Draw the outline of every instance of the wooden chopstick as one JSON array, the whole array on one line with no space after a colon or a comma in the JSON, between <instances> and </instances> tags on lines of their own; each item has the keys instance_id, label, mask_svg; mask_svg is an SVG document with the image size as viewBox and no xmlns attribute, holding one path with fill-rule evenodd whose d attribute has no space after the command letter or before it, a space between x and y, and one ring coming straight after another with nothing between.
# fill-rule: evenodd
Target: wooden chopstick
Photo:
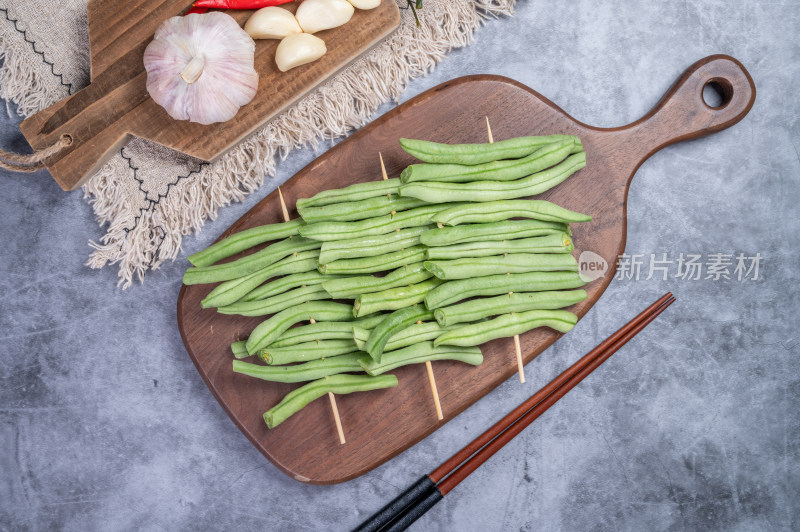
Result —
<instances>
[{"instance_id":1,"label":"wooden chopstick","mask_svg":"<svg viewBox=\"0 0 800 532\"><path fill-rule=\"evenodd\" d=\"M524 429L652 321L676 299L668 292L661 298L571 366L547 385L525 401L468 445L445 462L430 474L424 476L407 490L366 521L356 531L396 531L405 529L435 504L472 472Z\"/></svg>"},{"instance_id":2,"label":"wooden chopstick","mask_svg":"<svg viewBox=\"0 0 800 532\"><path fill-rule=\"evenodd\" d=\"M589 352L570 367L517 407L431 473L430 477L434 482L438 483L465 461L540 402L575 375L585 366L608 349L613 344L644 320L672 297L672 293L667 293Z\"/></svg>"}]
</instances>

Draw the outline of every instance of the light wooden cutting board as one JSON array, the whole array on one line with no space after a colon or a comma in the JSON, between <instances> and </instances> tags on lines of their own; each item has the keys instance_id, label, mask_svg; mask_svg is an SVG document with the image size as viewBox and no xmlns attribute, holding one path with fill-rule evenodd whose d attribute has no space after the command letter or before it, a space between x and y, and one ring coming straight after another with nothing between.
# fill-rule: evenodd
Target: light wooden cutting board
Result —
<instances>
[{"instance_id":1,"label":"light wooden cutting board","mask_svg":"<svg viewBox=\"0 0 800 532\"><path fill-rule=\"evenodd\" d=\"M254 100L241 108L233 119L224 123L206 125L174 120L148 96L143 61L144 50L151 40L157 27L166 19L189 10L191 0L89 0L88 15L91 69L91 84L84 89L23 121L20 129L32 147L37 150L53 145L64 133L72 137L72 144L46 161L47 169L64 190L72 190L80 186L132 136L144 138L206 161L213 161L253 131L339 71L394 31L400 25L400 12L394 0L383 0L377 9L356 10L351 20L345 25L315 34L326 42L328 51L320 60L283 73L278 70L274 60L278 40L256 40L255 67L259 75L259 86ZM253 12L228 10L241 26ZM292 11L296 11L296 3L282 6Z\"/></svg>"}]
</instances>

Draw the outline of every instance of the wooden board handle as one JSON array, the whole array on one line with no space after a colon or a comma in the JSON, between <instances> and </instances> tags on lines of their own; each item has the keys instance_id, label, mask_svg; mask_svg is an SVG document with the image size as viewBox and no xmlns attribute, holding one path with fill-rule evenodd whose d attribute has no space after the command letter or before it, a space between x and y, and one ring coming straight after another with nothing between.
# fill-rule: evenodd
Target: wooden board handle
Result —
<instances>
[{"instance_id":1,"label":"wooden board handle","mask_svg":"<svg viewBox=\"0 0 800 532\"><path fill-rule=\"evenodd\" d=\"M753 106L756 95L756 88L750 75L742 64L734 58L726 55L713 55L700 60L687 69L653 109L641 119L617 130L627 136L621 153L637 167L651 155L665 146L684 140L698 138L729 127L740 121ZM720 106L710 107L703 98L703 89L710 84L714 85L723 97Z\"/></svg>"},{"instance_id":2,"label":"wooden board handle","mask_svg":"<svg viewBox=\"0 0 800 532\"><path fill-rule=\"evenodd\" d=\"M130 59L116 63L99 75L90 85L67 98L29 117L21 123L20 129L32 147L39 150L51 145L63 135L69 135L73 142L70 146L47 160L47 166L54 178L64 190L73 190L79 187L123 145L142 117L139 106L149 98L146 88L146 75L140 66L144 45L129 52Z\"/></svg>"}]
</instances>

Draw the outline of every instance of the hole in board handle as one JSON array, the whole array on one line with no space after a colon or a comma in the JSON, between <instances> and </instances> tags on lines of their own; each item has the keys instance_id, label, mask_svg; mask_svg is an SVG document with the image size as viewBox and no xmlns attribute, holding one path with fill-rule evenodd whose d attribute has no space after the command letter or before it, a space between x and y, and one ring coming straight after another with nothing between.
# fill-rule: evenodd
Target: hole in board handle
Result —
<instances>
[{"instance_id":1,"label":"hole in board handle","mask_svg":"<svg viewBox=\"0 0 800 532\"><path fill-rule=\"evenodd\" d=\"M702 98L705 105L711 109L718 110L723 108L731 101L733 94L733 88L729 81L723 78L713 78L704 85L702 92Z\"/></svg>"}]
</instances>

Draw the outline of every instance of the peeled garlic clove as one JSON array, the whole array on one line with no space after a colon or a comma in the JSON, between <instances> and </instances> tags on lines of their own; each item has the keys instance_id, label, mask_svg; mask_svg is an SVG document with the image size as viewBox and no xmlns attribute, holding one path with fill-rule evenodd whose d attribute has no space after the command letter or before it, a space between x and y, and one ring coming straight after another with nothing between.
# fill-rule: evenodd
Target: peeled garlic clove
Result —
<instances>
[{"instance_id":1,"label":"peeled garlic clove","mask_svg":"<svg viewBox=\"0 0 800 532\"><path fill-rule=\"evenodd\" d=\"M375 8L380 5L381 0L348 0L350 4L351 4L356 8L362 10L367 10Z\"/></svg>"},{"instance_id":2,"label":"peeled garlic clove","mask_svg":"<svg viewBox=\"0 0 800 532\"><path fill-rule=\"evenodd\" d=\"M260 9L253 14L246 22L244 29L253 39L282 39L287 36L292 34L301 33L302 30L295 17L290 11L279 7L272 6Z\"/></svg>"},{"instance_id":3,"label":"peeled garlic clove","mask_svg":"<svg viewBox=\"0 0 800 532\"><path fill-rule=\"evenodd\" d=\"M298 8L295 16L304 32L308 33L312 33L341 26L349 21L354 12L354 7L346 0L305 0Z\"/></svg>"},{"instance_id":4,"label":"peeled garlic clove","mask_svg":"<svg viewBox=\"0 0 800 532\"><path fill-rule=\"evenodd\" d=\"M298 66L312 62L323 56L327 51L326 46L323 40L313 35L306 33L299 33L290 35L281 40L277 48L275 57L278 68L283 72L287 71Z\"/></svg>"}]
</instances>

